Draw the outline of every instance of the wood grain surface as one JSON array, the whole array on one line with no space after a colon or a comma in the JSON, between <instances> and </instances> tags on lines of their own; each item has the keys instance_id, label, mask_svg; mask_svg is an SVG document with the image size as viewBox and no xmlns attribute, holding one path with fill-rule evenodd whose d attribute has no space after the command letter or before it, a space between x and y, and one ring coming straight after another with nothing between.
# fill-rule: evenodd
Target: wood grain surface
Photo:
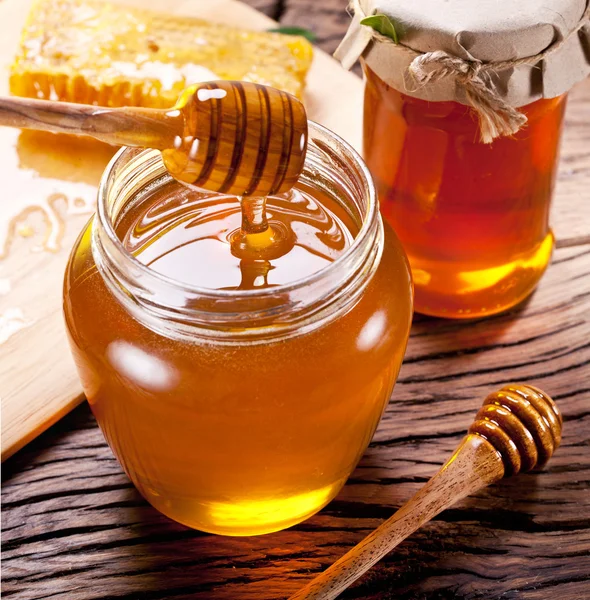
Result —
<instances>
[{"instance_id":1,"label":"wood grain surface","mask_svg":"<svg viewBox=\"0 0 590 600\"><path fill-rule=\"evenodd\" d=\"M2 590L5 597L23 600L54 598L73 600L108 599L267 599L288 597L387 518L435 472L460 441L485 395L509 381L525 381L544 389L556 400L564 414L563 443L544 472L523 474L503 481L457 504L409 538L344 594L342 598L432 600L459 598L473 600L588 600L590 590L590 80L571 93L553 220L558 242L553 262L535 294L525 303L507 314L472 322L456 322L416 317L407 354L394 394L373 441L361 463L337 499L309 521L286 531L256 538L226 538L199 533L172 522L153 510L137 493L113 457L85 404L79 407L3 465ZM321 46L331 51L346 27L345 0L251 0L252 4L282 23L313 28Z\"/></svg>"}]
</instances>

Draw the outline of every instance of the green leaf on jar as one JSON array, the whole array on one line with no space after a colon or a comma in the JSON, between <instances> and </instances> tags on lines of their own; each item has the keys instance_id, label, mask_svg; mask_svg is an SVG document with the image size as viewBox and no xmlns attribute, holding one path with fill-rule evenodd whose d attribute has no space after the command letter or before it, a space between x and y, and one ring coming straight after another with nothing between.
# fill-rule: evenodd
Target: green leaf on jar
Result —
<instances>
[{"instance_id":1,"label":"green leaf on jar","mask_svg":"<svg viewBox=\"0 0 590 600\"><path fill-rule=\"evenodd\" d=\"M294 35L303 37L312 42L316 41L317 37L315 33L309 30L300 27L280 26L280 27L268 29L267 31L272 32L280 33L288 35Z\"/></svg>"},{"instance_id":2,"label":"green leaf on jar","mask_svg":"<svg viewBox=\"0 0 590 600\"><path fill-rule=\"evenodd\" d=\"M391 39L394 43L398 43L398 36L393 21L387 16L383 14L377 14L363 18L360 22L362 24L368 26L385 36Z\"/></svg>"}]
</instances>

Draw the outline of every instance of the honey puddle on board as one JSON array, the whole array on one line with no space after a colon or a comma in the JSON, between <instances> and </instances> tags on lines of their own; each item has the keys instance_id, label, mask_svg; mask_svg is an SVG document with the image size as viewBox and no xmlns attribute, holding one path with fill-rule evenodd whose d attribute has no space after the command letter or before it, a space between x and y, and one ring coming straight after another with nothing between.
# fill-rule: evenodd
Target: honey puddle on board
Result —
<instances>
[{"instance_id":1,"label":"honey puddle on board","mask_svg":"<svg viewBox=\"0 0 590 600\"><path fill-rule=\"evenodd\" d=\"M87 138L13 129L1 129L0 134L0 146L2 150L2 167L5 202L0 203L0 258L7 258L15 237L32 238L35 243L32 249L56 252L61 249L67 221L70 215L89 215L94 211L97 187L102 173L116 149L106 144ZM32 226L32 214L41 217L41 227L38 222ZM5 151L11 144L16 151Z\"/></svg>"},{"instance_id":2,"label":"honey puddle on board","mask_svg":"<svg viewBox=\"0 0 590 600\"><path fill-rule=\"evenodd\" d=\"M46 314L48 305L59 307L61 292L61 273L67 260L67 251L85 222L95 210L97 185L104 170L117 148L87 138L2 128L0 132L0 174L3 186L3 200L0 204L0 346L21 330L29 328ZM56 276L49 281L44 275L53 268L47 253L59 254L61 263L54 268Z\"/></svg>"}]
</instances>

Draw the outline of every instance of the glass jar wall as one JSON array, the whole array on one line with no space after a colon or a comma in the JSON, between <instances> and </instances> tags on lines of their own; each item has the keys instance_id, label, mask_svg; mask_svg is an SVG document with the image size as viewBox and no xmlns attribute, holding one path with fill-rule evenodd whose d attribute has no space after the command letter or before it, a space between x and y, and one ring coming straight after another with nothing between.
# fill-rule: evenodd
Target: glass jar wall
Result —
<instances>
[{"instance_id":1,"label":"glass jar wall","mask_svg":"<svg viewBox=\"0 0 590 600\"><path fill-rule=\"evenodd\" d=\"M480 142L477 117L471 108L455 102L431 102L410 97L388 86L365 64L366 86L364 112L364 157L374 177L384 218L394 227L408 254L414 278L416 311L441 317L468 318L494 314L518 304L532 292L549 263L553 247L553 236L548 223L551 198L557 171L558 153L566 96L536 101L521 109L529 119L527 125L512 137L497 138L491 145Z\"/></svg>"},{"instance_id":2,"label":"glass jar wall","mask_svg":"<svg viewBox=\"0 0 590 600\"><path fill-rule=\"evenodd\" d=\"M382 224L370 175L355 152L328 131L311 123L309 149L301 184L333 197L359 226L351 247L330 265L294 283L257 290L213 290L177 282L143 265L126 250L118 226L133 205L141 202L146 193L170 182L155 151L123 150L107 169L100 188L98 214L81 235L72 252L65 279L64 309L71 345L86 396L109 445L136 486L151 504L173 519L200 530L231 535L259 534L288 527L314 514L338 493L369 443L390 396L405 351L412 314L412 293L409 269L403 249L393 232Z\"/></svg>"}]
</instances>

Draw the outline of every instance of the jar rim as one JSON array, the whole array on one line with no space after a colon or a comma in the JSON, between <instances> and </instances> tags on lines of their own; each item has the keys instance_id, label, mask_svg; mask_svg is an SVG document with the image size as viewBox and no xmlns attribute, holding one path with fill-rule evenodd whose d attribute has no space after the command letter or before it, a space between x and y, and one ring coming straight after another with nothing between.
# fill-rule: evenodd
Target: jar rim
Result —
<instances>
[{"instance_id":1,"label":"jar rim","mask_svg":"<svg viewBox=\"0 0 590 600\"><path fill-rule=\"evenodd\" d=\"M98 213L92 227L91 248L95 263L109 289L136 319L163 333L192 339L196 336L230 343L259 342L298 335L319 327L347 311L360 299L380 262L383 249L383 225L377 202L377 194L369 171L359 154L346 142L324 127L310 121L306 159L300 181L330 195L345 208L358 223L358 231L351 244L338 258L318 271L289 283L258 290L219 290L187 283L157 272L141 262L129 252L115 230L118 217L132 199L149 192L169 177L158 150L128 148L120 150L107 167L100 183L98 195Z\"/></svg>"},{"instance_id":2,"label":"jar rim","mask_svg":"<svg viewBox=\"0 0 590 600\"><path fill-rule=\"evenodd\" d=\"M319 133L339 143L349 152L361 174L366 185L367 200L367 209L358 232L350 246L332 262L311 274L286 284L279 284L268 288L249 290L220 290L187 283L158 272L138 260L125 246L117 234L111 218L108 213L108 185L113 176L114 169L125 154L131 149L126 147L120 148L110 161L102 174L98 190L97 214L102 228L106 234L109 241L117 252L117 258L132 264L134 268L149 278L159 281L167 286L171 286L180 291L205 297L221 299L232 299L263 298L277 295L310 285L338 270L342 264L364 243L374 228L374 222L378 214L377 196L375 186L368 168L358 152L351 145L329 129L313 121L309 121L309 145L314 143L313 133Z\"/></svg>"}]
</instances>

